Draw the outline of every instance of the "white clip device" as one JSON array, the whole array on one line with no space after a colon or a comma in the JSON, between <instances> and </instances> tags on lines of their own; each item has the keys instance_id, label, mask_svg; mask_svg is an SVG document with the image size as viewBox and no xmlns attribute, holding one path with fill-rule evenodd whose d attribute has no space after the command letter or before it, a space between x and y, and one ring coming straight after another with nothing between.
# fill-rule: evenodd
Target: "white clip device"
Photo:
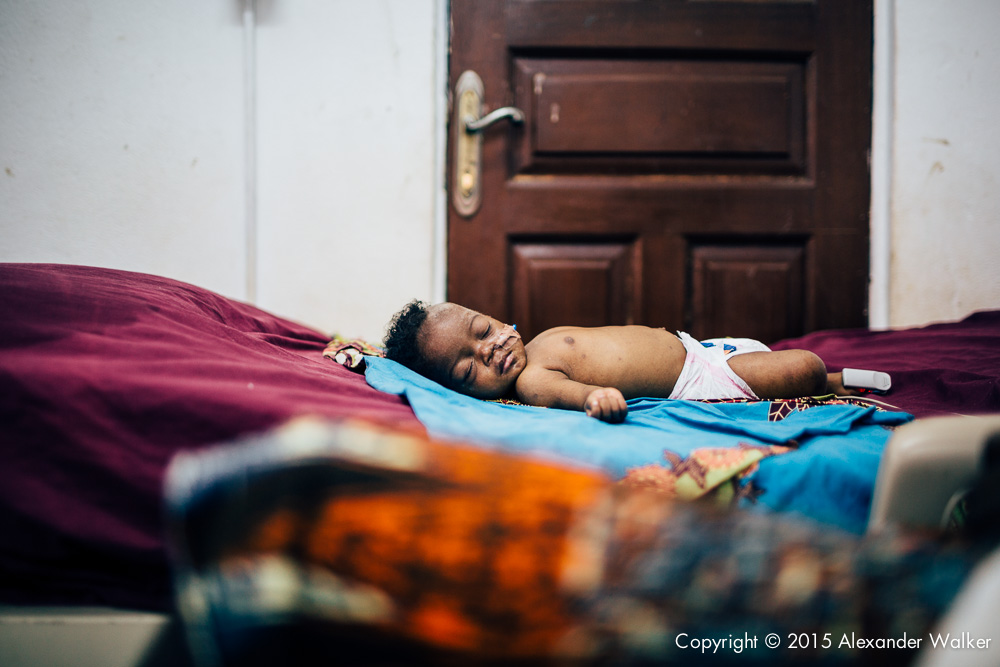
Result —
<instances>
[{"instance_id":1,"label":"white clip device","mask_svg":"<svg viewBox=\"0 0 1000 667\"><path fill-rule=\"evenodd\" d=\"M862 370L858 369L844 368L842 372L842 382L845 388L855 388L867 391L881 394L887 392L891 386L891 378L887 373L869 370Z\"/></svg>"}]
</instances>

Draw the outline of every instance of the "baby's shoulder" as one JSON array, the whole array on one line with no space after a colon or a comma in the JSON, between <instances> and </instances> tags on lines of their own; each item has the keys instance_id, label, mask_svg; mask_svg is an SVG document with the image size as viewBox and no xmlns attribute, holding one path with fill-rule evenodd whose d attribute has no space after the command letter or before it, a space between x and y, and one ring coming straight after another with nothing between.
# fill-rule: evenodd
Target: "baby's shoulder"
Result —
<instances>
[{"instance_id":1,"label":"baby's shoulder","mask_svg":"<svg viewBox=\"0 0 1000 667\"><path fill-rule=\"evenodd\" d=\"M551 372L546 365L538 362L533 362L529 359L525 367L518 375L514 387L519 399L527 403L532 404L536 403L543 387L551 380L550 375Z\"/></svg>"}]
</instances>

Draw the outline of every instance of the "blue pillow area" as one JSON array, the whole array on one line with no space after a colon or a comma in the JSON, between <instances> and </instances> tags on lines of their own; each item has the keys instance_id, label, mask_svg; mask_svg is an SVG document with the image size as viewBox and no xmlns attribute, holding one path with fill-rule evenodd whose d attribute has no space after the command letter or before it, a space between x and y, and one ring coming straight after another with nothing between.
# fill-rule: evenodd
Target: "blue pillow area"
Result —
<instances>
[{"instance_id":1,"label":"blue pillow area","mask_svg":"<svg viewBox=\"0 0 1000 667\"><path fill-rule=\"evenodd\" d=\"M796 445L797 450L761 461L752 481L760 495L750 502L765 510L794 512L859 534L864 530L881 452L891 432L887 428L913 419L909 414L876 411L872 406L828 405L793 412L780 421L769 421L769 402L716 403L644 398L628 400L629 414L622 424L606 424L580 412L483 401L459 394L421 376L395 362L381 358L367 358L366 381L377 390L404 396L432 436L539 455L573 464L599 468L614 478L621 478L629 468L655 463L669 466L664 450L686 458L694 449L751 445Z\"/></svg>"}]
</instances>

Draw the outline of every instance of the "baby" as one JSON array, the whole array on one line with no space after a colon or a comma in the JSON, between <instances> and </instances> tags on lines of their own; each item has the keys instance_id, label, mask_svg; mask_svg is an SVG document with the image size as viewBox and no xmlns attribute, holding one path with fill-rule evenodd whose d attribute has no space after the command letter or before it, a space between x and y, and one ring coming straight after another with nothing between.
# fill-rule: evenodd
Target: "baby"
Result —
<instances>
[{"instance_id":1,"label":"baby","mask_svg":"<svg viewBox=\"0 0 1000 667\"><path fill-rule=\"evenodd\" d=\"M515 397L525 404L585 411L587 415L609 422L621 422L627 414L626 399L641 397L688 399L756 398L776 399L846 392L839 374L827 374L823 360L806 350L770 351L764 344L748 339L717 339L700 343L681 331L676 335L663 329L643 326L557 327L544 331L525 345L514 327L454 303L428 304L413 300L391 319L385 340L386 356L449 388L480 399Z\"/></svg>"}]
</instances>

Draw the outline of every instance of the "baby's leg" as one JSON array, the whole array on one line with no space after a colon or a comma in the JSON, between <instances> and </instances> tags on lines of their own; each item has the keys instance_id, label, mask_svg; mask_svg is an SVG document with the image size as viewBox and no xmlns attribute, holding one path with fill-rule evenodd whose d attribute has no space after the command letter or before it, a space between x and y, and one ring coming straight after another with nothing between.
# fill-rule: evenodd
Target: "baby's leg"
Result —
<instances>
[{"instance_id":1,"label":"baby's leg","mask_svg":"<svg viewBox=\"0 0 1000 667\"><path fill-rule=\"evenodd\" d=\"M767 352L750 352L729 357L728 362L733 371L745 381L758 397L765 399L793 398L828 394L828 376L824 362L814 353L804 350L793 349Z\"/></svg>"},{"instance_id":2,"label":"baby's leg","mask_svg":"<svg viewBox=\"0 0 1000 667\"><path fill-rule=\"evenodd\" d=\"M827 384L828 386L827 393L832 393L841 396L857 396L861 395L861 392L846 388L843 383L842 373L838 372L839 373L829 373Z\"/></svg>"}]
</instances>

